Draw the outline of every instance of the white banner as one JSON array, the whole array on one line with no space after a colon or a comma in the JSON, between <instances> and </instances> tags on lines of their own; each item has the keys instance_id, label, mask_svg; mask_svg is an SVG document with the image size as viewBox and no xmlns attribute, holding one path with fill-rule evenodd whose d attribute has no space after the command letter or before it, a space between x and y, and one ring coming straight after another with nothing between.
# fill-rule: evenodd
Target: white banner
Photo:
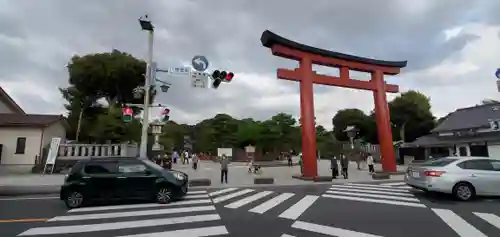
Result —
<instances>
[{"instance_id":1,"label":"white banner","mask_svg":"<svg viewBox=\"0 0 500 237\"><path fill-rule=\"evenodd\" d=\"M47 157L46 164L44 165L54 165L57 157L61 140L62 139L58 137L54 137L51 142L49 151Z\"/></svg>"}]
</instances>

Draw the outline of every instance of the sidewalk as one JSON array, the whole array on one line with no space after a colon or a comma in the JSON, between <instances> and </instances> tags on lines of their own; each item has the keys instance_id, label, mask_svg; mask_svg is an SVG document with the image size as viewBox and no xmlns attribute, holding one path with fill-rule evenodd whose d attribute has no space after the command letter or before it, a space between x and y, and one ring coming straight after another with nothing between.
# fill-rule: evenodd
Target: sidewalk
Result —
<instances>
[{"instance_id":1,"label":"sidewalk","mask_svg":"<svg viewBox=\"0 0 500 237\"><path fill-rule=\"evenodd\" d=\"M220 165L211 161L200 161L198 170L193 170L190 164L174 164L174 169L187 173L190 180L197 179L211 179L211 188L234 186L254 186L254 177L259 177L274 178L274 185L298 185L311 184L311 181L305 181L292 178L292 176L300 173L299 166L287 167L263 167L261 174L252 174L247 171L248 167L243 163L235 162L230 165L228 175L228 184L221 184L220 179ZM64 183L64 174L48 174L44 175L38 174L29 174L27 175L22 175L0 176L0 196L11 196L41 194L52 194L59 193L60 186ZM369 182L373 180L366 167L360 171L356 170L356 162L351 162L349 166L349 179L346 180L340 179L335 180L336 183L343 182ZM331 176L330 161L321 159L318 163L318 176ZM403 175L393 175L390 180L403 180ZM398 170L404 170L405 167L398 167ZM375 169L381 169L378 163Z\"/></svg>"}]
</instances>

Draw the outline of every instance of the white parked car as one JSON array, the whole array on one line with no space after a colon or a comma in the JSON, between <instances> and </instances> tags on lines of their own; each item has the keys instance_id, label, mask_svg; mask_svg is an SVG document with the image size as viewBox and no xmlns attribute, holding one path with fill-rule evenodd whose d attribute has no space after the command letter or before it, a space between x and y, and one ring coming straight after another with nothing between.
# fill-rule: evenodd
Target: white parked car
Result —
<instances>
[{"instance_id":1,"label":"white parked car","mask_svg":"<svg viewBox=\"0 0 500 237\"><path fill-rule=\"evenodd\" d=\"M451 156L427 161L409 166L405 175L405 183L414 188L431 192L437 192L451 194L458 199L464 201L472 199L476 196L500 196L500 158L480 157L459 157Z\"/></svg>"}]
</instances>

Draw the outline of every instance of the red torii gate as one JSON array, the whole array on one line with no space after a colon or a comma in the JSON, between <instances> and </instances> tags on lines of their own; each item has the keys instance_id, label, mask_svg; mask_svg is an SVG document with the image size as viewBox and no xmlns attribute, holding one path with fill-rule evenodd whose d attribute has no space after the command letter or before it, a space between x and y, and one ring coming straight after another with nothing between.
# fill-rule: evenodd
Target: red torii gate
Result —
<instances>
[{"instance_id":1,"label":"red torii gate","mask_svg":"<svg viewBox=\"0 0 500 237\"><path fill-rule=\"evenodd\" d=\"M313 84L317 84L373 91L375 106L376 121L380 146L382 167L385 172L396 172L396 165L389 111L385 92L396 93L400 91L398 85L386 84L384 80L384 75L397 75L403 67L407 66L407 61L384 61L349 55L317 48L292 41L266 30L261 37L261 42L263 46L270 48L273 55L299 61L299 68L292 70L281 68L277 69L277 78L300 82L300 98L301 120L303 167L303 178L312 178L317 176L316 143L314 116ZM312 64L338 68L341 74L337 77L318 74L312 70ZM349 70L371 73L371 81L353 80L349 75Z\"/></svg>"}]
</instances>

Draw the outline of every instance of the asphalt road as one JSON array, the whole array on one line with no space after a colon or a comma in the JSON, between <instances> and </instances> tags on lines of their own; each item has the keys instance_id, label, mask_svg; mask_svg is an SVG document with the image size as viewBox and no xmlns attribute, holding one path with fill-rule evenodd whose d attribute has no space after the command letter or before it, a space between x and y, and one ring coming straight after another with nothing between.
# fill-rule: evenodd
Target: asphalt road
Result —
<instances>
[{"instance_id":1,"label":"asphalt road","mask_svg":"<svg viewBox=\"0 0 500 237\"><path fill-rule=\"evenodd\" d=\"M108 236L146 237L138 234L159 233L148 237L164 236L229 236L248 237L252 236L273 237L357 236L414 237L428 236L451 237L461 236L468 237L500 236L500 199L485 199L464 203L454 201L445 196L431 196L418 192L414 192L396 184L338 184L238 188L198 189L192 191L186 200L166 205L159 205L152 203L111 204L73 210L69 212L57 197L21 197L0 199L0 237L21 236L75 236L110 237Z\"/></svg>"}]
</instances>

